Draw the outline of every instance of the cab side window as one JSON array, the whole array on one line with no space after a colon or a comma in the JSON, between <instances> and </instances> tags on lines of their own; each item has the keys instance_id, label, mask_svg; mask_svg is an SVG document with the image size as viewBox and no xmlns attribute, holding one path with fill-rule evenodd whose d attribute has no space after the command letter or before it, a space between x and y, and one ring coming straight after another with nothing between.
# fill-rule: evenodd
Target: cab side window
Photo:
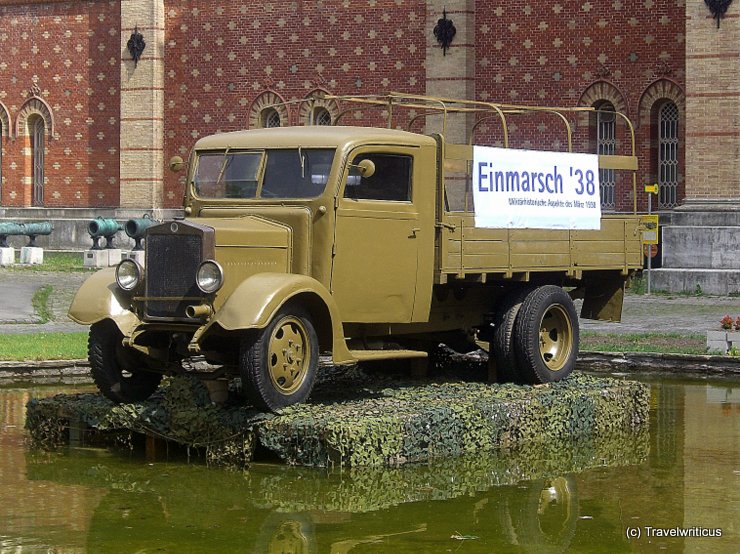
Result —
<instances>
[{"instance_id":1,"label":"cab side window","mask_svg":"<svg viewBox=\"0 0 740 554\"><path fill-rule=\"evenodd\" d=\"M377 200L411 202L411 194L412 156L388 154L373 154L360 155L354 158L351 163L355 166L365 159L371 160L375 165L375 173L369 177L363 177L352 167L345 188L344 197L351 199Z\"/></svg>"}]
</instances>

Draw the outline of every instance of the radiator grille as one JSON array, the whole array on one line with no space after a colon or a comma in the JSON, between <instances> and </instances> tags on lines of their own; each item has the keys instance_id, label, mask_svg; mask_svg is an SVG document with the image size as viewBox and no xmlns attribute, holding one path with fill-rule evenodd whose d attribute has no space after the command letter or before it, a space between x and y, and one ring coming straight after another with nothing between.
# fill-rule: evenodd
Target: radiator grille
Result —
<instances>
[{"instance_id":1,"label":"radiator grille","mask_svg":"<svg viewBox=\"0 0 740 554\"><path fill-rule=\"evenodd\" d=\"M193 298L204 296L196 284L196 272L202 260L202 236L190 234L149 234L147 238L146 251L146 316L156 318L186 318L185 308L194 303Z\"/></svg>"}]
</instances>

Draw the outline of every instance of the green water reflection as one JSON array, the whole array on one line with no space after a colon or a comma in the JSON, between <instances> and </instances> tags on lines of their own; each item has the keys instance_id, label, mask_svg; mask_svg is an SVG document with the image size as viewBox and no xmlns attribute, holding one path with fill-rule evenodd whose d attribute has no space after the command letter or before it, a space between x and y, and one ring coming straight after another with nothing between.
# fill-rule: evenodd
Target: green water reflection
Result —
<instances>
[{"instance_id":1,"label":"green water reflection","mask_svg":"<svg viewBox=\"0 0 740 554\"><path fill-rule=\"evenodd\" d=\"M734 552L740 550L738 523L740 515L740 383L684 383L653 383L650 427L644 434L596 444L554 445L547 451L525 451L512 456L488 455L417 467L336 472L256 464L247 472L236 473L180 462L148 463L141 458L91 449L49 454L28 451L24 443L24 405L31 396L61 392L57 389L30 390L0 389L0 552L206 552L447 552L681 551ZM646 537L647 528L721 528L722 538ZM627 528L641 529L641 538L627 539Z\"/></svg>"}]
</instances>

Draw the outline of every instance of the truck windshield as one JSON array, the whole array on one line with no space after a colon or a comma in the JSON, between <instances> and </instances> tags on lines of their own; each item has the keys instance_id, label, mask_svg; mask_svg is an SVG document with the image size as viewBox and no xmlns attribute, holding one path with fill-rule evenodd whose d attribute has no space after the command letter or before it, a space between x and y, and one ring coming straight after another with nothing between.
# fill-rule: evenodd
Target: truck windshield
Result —
<instances>
[{"instance_id":1,"label":"truck windshield","mask_svg":"<svg viewBox=\"0 0 740 554\"><path fill-rule=\"evenodd\" d=\"M203 198L222 199L283 198L310 198L318 196L324 191L334 156L334 149L281 149L258 152L244 152L227 150L223 152L202 152L198 154L193 186L196 195Z\"/></svg>"}]
</instances>

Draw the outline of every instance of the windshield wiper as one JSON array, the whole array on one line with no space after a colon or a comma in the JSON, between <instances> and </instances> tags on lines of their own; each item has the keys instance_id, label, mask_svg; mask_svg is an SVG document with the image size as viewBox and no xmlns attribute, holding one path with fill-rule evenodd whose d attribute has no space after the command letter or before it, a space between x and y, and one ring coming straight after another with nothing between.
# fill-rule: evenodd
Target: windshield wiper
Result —
<instances>
[{"instance_id":1,"label":"windshield wiper","mask_svg":"<svg viewBox=\"0 0 740 554\"><path fill-rule=\"evenodd\" d=\"M217 188L222 183L225 172L227 168L233 160L233 158L229 158L228 155L230 151L231 147L229 145L224 152L224 159L220 168L216 183Z\"/></svg>"}]
</instances>

